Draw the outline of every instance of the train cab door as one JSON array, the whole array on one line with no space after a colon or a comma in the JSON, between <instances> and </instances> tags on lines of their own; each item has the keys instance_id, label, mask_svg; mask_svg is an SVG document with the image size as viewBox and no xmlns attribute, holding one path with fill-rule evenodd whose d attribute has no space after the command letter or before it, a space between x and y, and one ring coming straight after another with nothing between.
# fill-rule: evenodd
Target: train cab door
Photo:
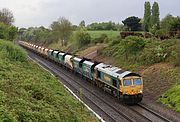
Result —
<instances>
[{"instance_id":1,"label":"train cab door","mask_svg":"<svg viewBox=\"0 0 180 122\"><path fill-rule=\"evenodd\" d=\"M117 82L119 81L115 79L112 79L112 83L113 87L116 87L112 89L112 93L114 96L119 98L119 88L118 90L119 87L117 86L121 85Z\"/></svg>"},{"instance_id":2,"label":"train cab door","mask_svg":"<svg viewBox=\"0 0 180 122\"><path fill-rule=\"evenodd\" d=\"M101 72L97 70L97 75L96 75L98 79L101 79Z\"/></svg>"},{"instance_id":3,"label":"train cab door","mask_svg":"<svg viewBox=\"0 0 180 122\"><path fill-rule=\"evenodd\" d=\"M113 79L112 80L112 85L117 88L117 80Z\"/></svg>"}]
</instances>

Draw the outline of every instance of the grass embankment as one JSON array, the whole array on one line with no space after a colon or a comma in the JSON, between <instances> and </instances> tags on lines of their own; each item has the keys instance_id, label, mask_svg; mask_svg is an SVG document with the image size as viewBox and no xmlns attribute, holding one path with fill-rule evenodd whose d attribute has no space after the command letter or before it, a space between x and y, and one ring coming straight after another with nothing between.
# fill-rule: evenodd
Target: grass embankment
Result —
<instances>
[{"instance_id":1,"label":"grass embankment","mask_svg":"<svg viewBox=\"0 0 180 122\"><path fill-rule=\"evenodd\" d=\"M92 39L98 38L103 34L105 34L109 37L107 38L113 39L120 35L120 32L118 31L88 31L88 32L90 35Z\"/></svg>"},{"instance_id":2,"label":"grass embankment","mask_svg":"<svg viewBox=\"0 0 180 122\"><path fill-rule=\"evenodd\" d=\"M9 122L14 121L68 121L66 122L73 121L98 121L87 109L84 105L77 100L59 83L58 79L54 77L47 72L46 72L37 65L27 58L27 55L24 50L17 46L14 46L12 43L0 40L0 120Z\"/></svg>"},{"instance_id":3,"label":"grass embankment","mask_svg":"<svg viewBox=\"0 0 180 122\"><path fill-rule=\"evenodd\" d=\"M113 57L115 60L115 64L118 66L128 70L132 70L138 71L142 73L144 78L144 90L145 94L151 98L151 99L160 100L162 103L171 107L177 111L180 111L180 95L179 97L180 91L179 89L180 87L180 40L178 39L172 39L161 41L162 40L152 39L146 39L135 37L128 37L125 39L119 39L115 40L112 42L105 48L100 51L100 53L104 55Z\"/></svg>"}]
</instances>

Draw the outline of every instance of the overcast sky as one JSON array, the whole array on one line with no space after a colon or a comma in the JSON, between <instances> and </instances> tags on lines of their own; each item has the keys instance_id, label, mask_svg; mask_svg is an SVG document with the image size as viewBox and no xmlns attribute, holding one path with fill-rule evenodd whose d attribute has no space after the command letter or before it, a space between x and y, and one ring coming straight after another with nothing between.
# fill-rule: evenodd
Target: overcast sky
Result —
<instances>
[{"instance_id":1,"label":"overcast sky","mask_svg":"<svg viewBox=\"0 0 180 122\"><path fill-rule=\"evenodd\" d=\"M8 8L13 12L15 19L15 25L19 27L41 26L49 27L50 24L61 16L63 16L67 18L74 24L79 24L81 20L86 20L84 21L88 24L94 22L110 21L111 20L115 22L120 22L127 17L132 15L137 16L142 18L144 13L144 2L147 0L0 0L0 9L4 8ZM175 16L180 16L180 0L157 0L159 4L160 10L160 16L161 18L165 16L165 15L169 13ZM154 0L150 0L151 4L155 1Z\"/></svg>"}]
</instances>

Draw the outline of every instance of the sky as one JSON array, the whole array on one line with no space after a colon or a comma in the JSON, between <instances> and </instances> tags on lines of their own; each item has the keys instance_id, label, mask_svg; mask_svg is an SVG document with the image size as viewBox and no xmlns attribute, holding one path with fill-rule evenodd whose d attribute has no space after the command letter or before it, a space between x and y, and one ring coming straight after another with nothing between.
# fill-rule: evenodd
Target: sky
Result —
<instances>
[{"instance_id":1,"label":"sky","mask_svg":"<svg viewBox=\"0 0 180 122\"><path fill-rule=\"evenodd\" d=\"M49 27L52 22L57 20L60 17L64 17L68 19L74 24L78 25L82 20L85 20L86 24L89 24L93 22L101 22L112 21L117 23L121 23L121 21L130 16L136 16L142 18L143 18L144 10L144 2L147 0L0 0L0 9L5 8L6 8L10 9L13 13L15 18L15 23L13 24L19 27L27 27L42 26ZM158 2L160 9L160 18L164 18L167 14L171 14L174 16L180 16L180 0L156 0ZM152 6L154 0L149 0Z\"/></svg>"}]
</instances>

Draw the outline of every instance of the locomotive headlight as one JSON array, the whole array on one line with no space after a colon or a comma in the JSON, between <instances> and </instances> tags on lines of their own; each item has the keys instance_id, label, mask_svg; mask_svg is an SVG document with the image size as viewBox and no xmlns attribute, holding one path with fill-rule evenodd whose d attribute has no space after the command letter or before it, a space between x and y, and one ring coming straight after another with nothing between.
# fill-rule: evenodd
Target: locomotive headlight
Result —
<instances>
[{"instance_id":1,"label":"locomotive headlight","mask_svg":"<svg viewBox=\"0 0 180 122\"><path fill-rule=\"evenodd\" d=\"M142 93L142 90L139 90L139 93Z\"/></svg>"}]
</instances>

